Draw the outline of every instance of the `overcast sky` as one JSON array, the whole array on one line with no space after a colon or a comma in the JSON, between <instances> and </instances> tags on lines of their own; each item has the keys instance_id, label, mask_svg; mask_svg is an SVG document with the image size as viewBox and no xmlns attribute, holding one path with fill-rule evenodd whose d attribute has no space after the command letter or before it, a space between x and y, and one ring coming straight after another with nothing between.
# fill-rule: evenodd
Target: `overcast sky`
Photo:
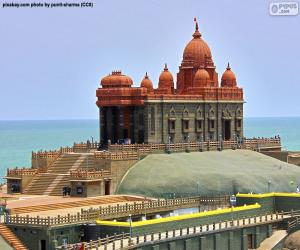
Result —
<instances>
[{"instance_id":1,"label":"overcast sky","mask_svg":"<svg viewBox=\"0 0 300 250\"><path fill-rule=\"evenodd\" d=\"M109 0L94 2L94 8L24 9L3 9L1 0L0 20L0 119L56 119L97 118L95 91L101 78L113 70L120 69L134 80L134 84L138 86L146 71L156 86L165 62L175 78L181 61L184 47L191 38L194 31L193 18L197 16L202 37L210 46L215 64L220 78L228 61L237 77L238 85L244 88L245 103L245 116L251 117L266 116L300 116L300 16L269 16L269 2L260 0L213 0L183 0L179 1L169 0Z\"/></svg>"}]
</instances>

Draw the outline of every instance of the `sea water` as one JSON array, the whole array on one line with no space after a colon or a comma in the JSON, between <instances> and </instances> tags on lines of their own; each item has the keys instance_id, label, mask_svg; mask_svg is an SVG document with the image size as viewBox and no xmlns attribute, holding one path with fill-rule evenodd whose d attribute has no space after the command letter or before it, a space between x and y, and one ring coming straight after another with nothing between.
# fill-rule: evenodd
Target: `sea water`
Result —
<instances>
[{"instance_id":1,"label":"sea water","mask_svg":"<svg viewBox=\"0 0 300 250\"><path fill-rule=\"evenodd\" d=\"M79 142L89 140L99 141L99 127L98 120L49 120L45 121L0 121L0 178L4 177L6 172L6 168L17 167L30 167L31 155L31 151L56 149L62 146L72 146L74 142ZM280 135L284 149L295 151L300 151L300 117L292 117L288 118L245 118L244 123L244 132L246 137L271 137L276 135Z\"/></svg>"}]
</instances>

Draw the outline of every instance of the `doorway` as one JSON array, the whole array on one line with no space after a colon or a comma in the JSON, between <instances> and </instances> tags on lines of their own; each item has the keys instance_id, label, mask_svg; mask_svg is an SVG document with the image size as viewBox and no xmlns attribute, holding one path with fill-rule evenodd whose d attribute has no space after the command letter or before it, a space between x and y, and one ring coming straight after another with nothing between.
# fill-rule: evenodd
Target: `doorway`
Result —
<instances>
[{"instance_id":1,"label":"doorway","mask_svg":"<svg viewBox=\"0 0 300 250\"><path fill-rule=\"evenodd\" d=\"M40 240L40 249L42 250L46 250L46 240Z\"/></svg>"},{"instance_id":2,"label":"doorway","mask_svg":"<svg viewBox=\"0 0 300 250\"><path fill-rule=\"evenodd\" d=\"M224 140L230 140L231 138L231 120L225 120L224 123Z\"/></svg>"},{"instance_id":3,"label":"doorway","mask_svg":"<svg viewBox=\"0 0 300 250\"><path fill-rule=\"evenodd\" d=\"M110 180L106 180L105 183L105 195L110 195L110 187L111 181Z\"/></svg>"},{"instance_id":4,"label":"doorway","mask_svg":"<svg viewBox=\"0 0 300 250\"><path fill-rule=\"evenodd\" d=\"M248 234L247 237L248 245L248 249L253 249L254 248L253 241L253 234Z\"/></svg>"}]
</instances>

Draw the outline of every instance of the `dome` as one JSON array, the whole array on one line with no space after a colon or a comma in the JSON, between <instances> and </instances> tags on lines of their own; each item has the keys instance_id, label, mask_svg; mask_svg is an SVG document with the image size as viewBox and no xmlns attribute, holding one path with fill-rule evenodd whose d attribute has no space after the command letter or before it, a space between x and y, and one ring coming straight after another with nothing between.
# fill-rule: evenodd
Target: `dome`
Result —
<instances>
[{"instance_id":1,"label":"dome","mask_svg":"<svg viewBox=\"0 0 300 250\"><path fill-rule=\"evenodd\" d=\"M109 75L102 78L101 83L102 87L130 87L133 83L132 79L129 76L123 75L121 71L113 71L111 75L110 73Z\"/></svg>"},{"instance_id":2,"label":"dome","mask_svg":"<svg viewBox=\"0 0 300 250\"><path fill-rule=\"evenodd\" d=\"M235 75L231 70L229 63L228 64L228 65L225 71L222 76L221 81L221 87L235 87L237 85L236 82L236 77Z\"/></svg>"},{"instance_id":3,"label":"dome","mask_svg":"<svg viewBox=\"0 0 300 250\"><path fill-rule=\"evenodd\" d=\"M196 73L194 78L193 85L195 87L204 87L208 85L210 78L209 74L203 67L202 69L198 69Z\"/></svg>"},{"instance_id":4,"label":"dome","mask_svg":"<svg viewBox=\"0 0 300 250\"><path fill-rule=\"evenodd\" d=\"M288 184L295 175L300 175L300 170L298 166L284 162L250 150L224 150L220 152L215 151L197 152L186 154L175 153L171 154L150 154L133 165L123 177L117 189L118 194L131 194L153 197L165 197L165 193L174 193L185 196L191 196L195 195L196 185L196 180L201 185L198 190L198 195L207 195L208 192L212 195L219 195L219 193L249 192L251 185L251 190L255 193L262 193L267 192L267 184L269 179L277 179L276 189L285 192L291 192L294 188ZM284 171L278 171L278 168L283 165L285 167ZM248 174L243 176L243 181L241 181L241 176L246 170ZM220 171L220 162L222 162L222 171ZM189 168L187 172L187 166L194 166ZM220 172L216 176L216 171ZM300 237L298 241L300 244Z\"/></svg>"},{"instance_id":5,"label":"dome","mask_svg":"<svg viewBox=\"0 0 300 250\"><path fill-rule=\"evenodd\" d=\"M173 78L172 74L169 71L167 67L167 64L165 64L165 66L164 71L160 74L158 86L160 88L172 88L174 87Z\"/></svg>"},{"instance_id":6,"label":"dome","mask_svg":"<svg viewBox=\"0 0 300 250\"><path fill-rule=\"evenodd\" d=\"M204 65L207 60L211 60L212 56L211 51L209 47L205 41L201 38L201 34L198 29L198 24L196 21L196 29L193 35L193 38L186 46L183 53L183 61L192 61L197 65Z\"/></svg>"},{"instance_id":7,"label":"dome","mask_svg":"<svg viewBox=\"0 0 300 250\"><path fill-rule=\"evenodd\" d=\"M147 88L149 90L147 91L151 91L153 90L153 86L152 82L149 78L147 74L147 71L146 74L144 78L141 83L141 87Z\"/></svg>"}]
</instances>

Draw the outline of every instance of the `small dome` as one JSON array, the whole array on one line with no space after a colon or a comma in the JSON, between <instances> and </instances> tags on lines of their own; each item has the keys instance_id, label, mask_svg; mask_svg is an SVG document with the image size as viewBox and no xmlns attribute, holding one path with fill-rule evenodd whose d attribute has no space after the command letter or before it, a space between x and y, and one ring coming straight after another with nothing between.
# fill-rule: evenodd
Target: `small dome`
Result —
<instances>
[{"instance_id":1,"label":"small dome","mask_svg":"<svg viewBox=\"0 0 300 250\"><path fill-rule=\"evenodd\" d=\"M172 74L169 71L167 67L167 64L165 64L165 66L164 71L160 74L158 86L160 88L172 88L174 87L173 78Z\"/></svg>"},{"instance_id":2,"label":"small dome","mask_svg":"<svg viewBox=\"0 0 300 250\"><path fill-rule=\"evenodd\" d=\"M212 56L211 51L209 47L205 41L201 38L201 34L198 29L198 24L196 21L196 26L195 31L193 35L193 38L186 46L183 53L183 61L193 61L197 66L203 65L207 62L205 61L211 61Z\"/></svg>"},{"instance_id":3,"label":"small dome","mask_svg":"<svg viewBox=\"0 0 300 250\"><path fill-rule=\"evenodd\" d=\"M204 87L208 85L210 78L209 74L203 67L202 69L198 69L196 73L194 78L193 85L195 87Z\"/></svg>"},{"instance_id":4,"label":"small dome","mask_svg":"<svg viewBox=\"0 0 300 250\"><path fill-rule=\"evenodd\" d=\"M133 83L132 79L129 76L123 75L121 71L113 71L111 75L110 73L109 75L102 78L101 83L102 87L130 87Z\"/></svg>"},{"instance_id":5,"label":"small dome","mask_svg":"<svg viewBox=\"0 0 300 250\"><path fill-rule=\"evenodd\" d=\"M147 74L147 71L146 74L144 78L141 83L141 87L147 88L149 90L147 91L151 91L153 90L153 86L152 82L149 78Z\"/></svg>"},{"instance_id":6,"label":"small dome","mask_svg":"<svg viewBox=\"0 0 300 250\"><path fill-rule=\"evenodd\" d=\"M228 63L227 67L225 71L222 76L221 81L221 87L236 87L237 83L236 82L236 77L235 75L231 70L229 63Z\"/></svg>"}]
</instances>

